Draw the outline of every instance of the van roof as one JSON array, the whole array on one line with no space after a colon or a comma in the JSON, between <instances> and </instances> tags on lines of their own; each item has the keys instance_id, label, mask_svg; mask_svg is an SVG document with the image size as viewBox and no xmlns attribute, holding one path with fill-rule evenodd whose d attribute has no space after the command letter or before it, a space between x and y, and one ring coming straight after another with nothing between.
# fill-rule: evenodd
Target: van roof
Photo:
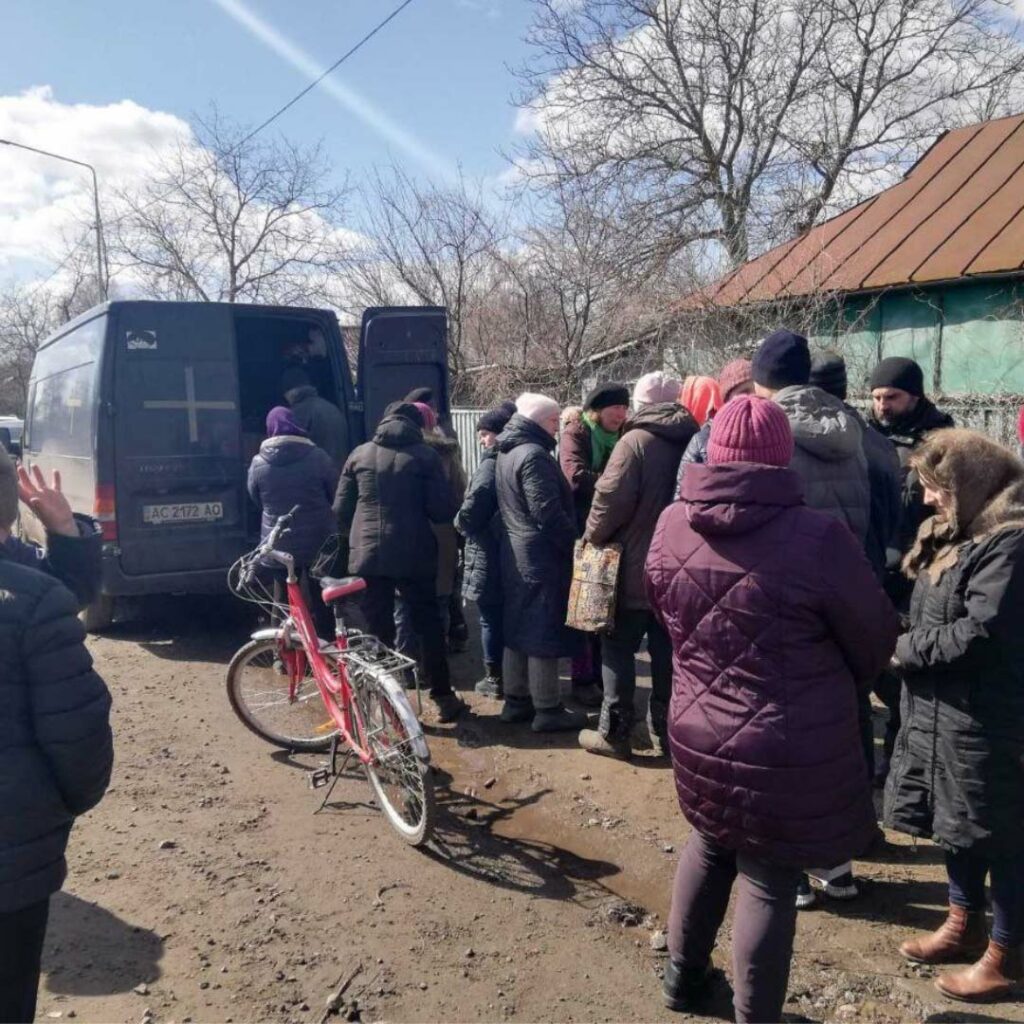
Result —
<instances>
[{"instance_id":1,"label":"van roof","mask_svg":"<svg viewBox=\"0 0 1024 1024\"><path fill-rule=\"evenodd\" d=\"M126 308L141 308L173 305L181 307L228 307L236 311L248 313L262 312L274 315L285 314L316 317L332 317L337 323L337 315L333 310L311 307L259 304L166 300L111 300L94 306L58 328L39 345L40 350L47 347L75 328L99 316L114 310Z\"/></svg>"}]
</instances>

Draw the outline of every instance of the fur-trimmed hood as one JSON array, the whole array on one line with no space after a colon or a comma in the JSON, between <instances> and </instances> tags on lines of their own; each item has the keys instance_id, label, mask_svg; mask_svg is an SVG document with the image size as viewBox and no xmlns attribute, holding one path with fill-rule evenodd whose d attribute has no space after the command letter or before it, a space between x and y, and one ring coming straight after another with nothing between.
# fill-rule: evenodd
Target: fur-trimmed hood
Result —
<instances>
[{"instance_id":1,"label":"fur-trimmed hood","mask_svg":"<svg viewBox=\"0 0 1024 1024\"><path fill-rule=\"evenodd\" d=\"M964 545L1005 529L1024 527L1024 462L1003 446L974 431L961 428L948 428L932 432L911 457L910 464L925 484L949 493L953 500L949 514L937 514L925 520L904 563L904 571L912 578L925 571L935 580L956 563Z\"/></svg>"}]
</instances>

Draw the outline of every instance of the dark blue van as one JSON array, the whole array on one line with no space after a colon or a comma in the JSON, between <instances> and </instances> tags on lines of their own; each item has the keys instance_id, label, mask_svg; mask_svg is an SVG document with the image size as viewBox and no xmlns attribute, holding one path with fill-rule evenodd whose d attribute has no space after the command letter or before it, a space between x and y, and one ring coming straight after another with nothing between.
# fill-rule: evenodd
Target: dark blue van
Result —
<instances>
[{"instance_id":1,"label":"dark blue van","mask_svg":"<svg viewBox=\"0 0 1024 1024\"><path fill-rule=\"evenodd\" d=\"M323 397L335 402L347 418L349 449L371 434L385 406L419 385L433 387L442 413L448 412L447 315L442 307L371 308L364 315L358 340L358 366L354 379L341 329L333 312L318 309L217 303L117 301L95 307L62 328L40 345L31 374L22 448L25 465L61 471L63 488L75 511L94 515L102 524L105 544L102 598L84 614L88 628L99 629L110 623L117 596L218 591L224 587L226 570L258 537L259 517L246 496L246 469L263 438L266 411L284 402L279 381L286 367L302 364ZM21 526L28 537L39 540L40 525L27 513Z\"/></svg>"}]
</instances>

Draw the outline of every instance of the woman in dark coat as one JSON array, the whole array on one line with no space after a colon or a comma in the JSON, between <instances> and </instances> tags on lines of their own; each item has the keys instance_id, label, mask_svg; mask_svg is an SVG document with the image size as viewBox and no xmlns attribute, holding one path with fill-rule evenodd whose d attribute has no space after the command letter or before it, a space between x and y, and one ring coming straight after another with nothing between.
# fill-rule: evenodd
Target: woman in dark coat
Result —
<instances>
[{"instance_id":1,"label":"woman in dark coat","mask_svg":"<svg viewBox=\"0 0 1024 1024\"><path fill-rule=\"evenodd\" d=\"M261 512L261 540L266 538L281 515L298 506L288 530L280 539L278 549L294 556L296 570L300 575L307 572L324 542L336 529L332 506L338 473L331 458L311 441L307 433L296 421L291 410L285 407L274 407L268 414L266 422L267 436L251 463L248 474L248 493ZM309 594L310 606L321 632L332 629L331 620L320 599L318 587L312 587Z\"/></svg>"},{"instance_id":2,"label":"woman in dark coat","mask_svg":"<svg viewBox=\"0 0 1024 1024\"><path fill-rule=\"evenodd\" d=\"M693 830L679 861L669 920L670 965L665 974L665 1004L676 1011L689 1008L707 985L711 953L735 881L739 878L732 946L736 1021L779 1021L785 997L796 917L795 899L802 867L839 865L867 847L876 826L858 727L857 687L869 684L892 654L898 622L854 536L840 521L804 506L799 475L787 468L794 446L785 412L767 400L743 396L733 399L714 418L706 464L688 467L681 499L661 514L646 564L648 598L670 636L675 655L668 732L679 802Z\"/></svg>"},{"instance_id":3,"label":"woman in dark coat","mask_svg":"<svg viewBox=\"0 0 1024 1024\"><path fill-rule=\"evenodd\" d=\"M497 440L511 417L511 410L506 406L500 406L483 414L477 422L477 434L483 453L455 521L456 529L466 538L464 579L462 592L464 599L476 601L480 618L481 636L486 675L475 686L475 692L484 696L503 699L502 664L504 653L502 588L500 563L501 519L498 509L496 486Z\"/></svg>"},{"instance_id":4,"label":"woman in dark coat","mask_svg":"<svg viewBox=\"0 0 1024 1024\"><path fill-rule=\"evenodd\" d=\"M572 638L565 624L576 535L572 497L568 484L552 454L559 422L558 404L546 396L527 393L517 399L517 411L497 440L496 493L504 529L501 545L501 570L504 604L504 653L503 674L505 701L500 718L506 722L531 722L534 732L577 730L585 723L585 715L569 711L562 705L558 671L558 657L571 654Z\"/></svg>"},{"instance_id":5,"label":"woman in dark coat","mask_svg":"<svg viewBox=\"0 0 1024 1024\"><path fill-rule=\"evenodd\" d=\"M886 789L886 824L908 834L933 838L946 852L950 904L947 920L935 933L903 944L900 954L915 962L938 963L982 957L972 966L936 979L943 994L970 1002L1000 998L1024 978L1020 946L1024 939L1024 548L1024 464L1006 449L975 432L948 428L931 434L909 460L937 514L924 522L903 567L916 581L910 608L910 629L898 641L894 662L905 681L901 726ZM990 877L993 912L991 942L985 923L985 878Z\"/></svg>"}]
</instances>

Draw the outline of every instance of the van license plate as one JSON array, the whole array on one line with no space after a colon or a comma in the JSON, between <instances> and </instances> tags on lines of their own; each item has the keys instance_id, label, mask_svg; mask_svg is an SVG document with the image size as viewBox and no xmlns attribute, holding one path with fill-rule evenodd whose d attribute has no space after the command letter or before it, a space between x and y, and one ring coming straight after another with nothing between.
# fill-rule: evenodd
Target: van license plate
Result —
<instances>
[{"instance_id":1,"label":"van license plate","mask_svg":"<svg viewBox=\"0 0 1024 1024\"><path fill-rule=\"evenodd\" d=\"M194 522L213 522L223 518L223 502L194 502L177 504L149 505L143 506L143 523L155 525Z\"/></svg>"}]
</instances>

